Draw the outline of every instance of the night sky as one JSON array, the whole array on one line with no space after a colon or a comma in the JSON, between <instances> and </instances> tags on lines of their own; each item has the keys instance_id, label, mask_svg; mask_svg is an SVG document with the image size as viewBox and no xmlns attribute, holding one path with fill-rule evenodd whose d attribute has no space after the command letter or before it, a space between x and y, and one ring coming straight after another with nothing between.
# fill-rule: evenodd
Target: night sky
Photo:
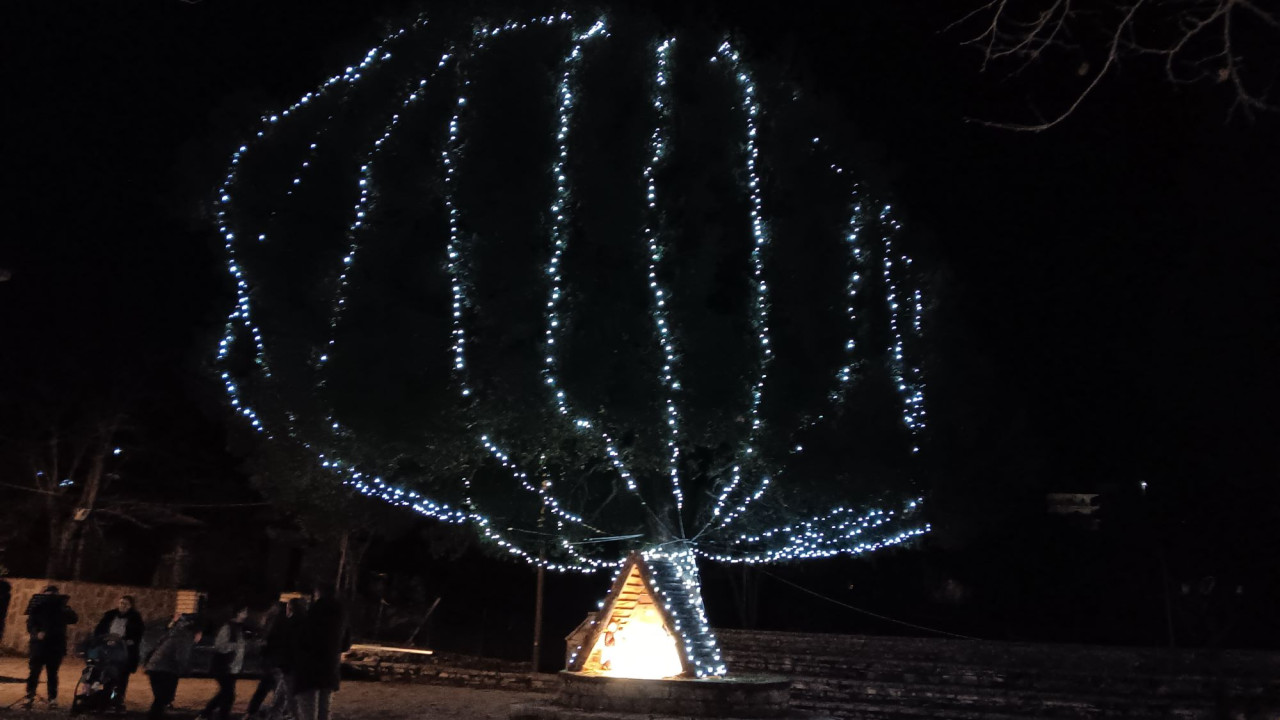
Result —
<instances>
[{"instance_id":1,"label":"night sky","mask_svg":"<svg viewBox=\"0 0 1280 720\"><path fill-rule=\"evenodd\" d=\"M1024 119L1032 105L1059 106L1064 76L1046 73L1010 80L999 72L979 73L979 56L944 28L954 18L946 3L905 2L777 3L768 9L725 2L694 12L663 4L657 14L667 22L738 26L751 51L777 63L855 129L853 141L882 171L931 277L930 358L936 440L946 459L938 490L956 508L1003 506L1009 497L1136 486L1140 480L1179 499L1180 525L1229 557L1236 543L1273 544L1277 502L1280 302L1275 275L1280 268L1280 140L1276 116L1228 120L1228 103L1215 87L1172 88L1146 67L1124 67L1062 125L1039 135L992 129L966 118ZM207 405L219 389L204 373L229 302L219 239L208 223L208 204L229 156L261 112L282 106L362 55L384 26L414 6L391 2L364 3L153 0L149 2L26 2L9 9L0 44L5 78L5 221L0 261L14 276L0 287L0 348L8 386L98 387L122 375L141 393L167 398L171 408ZM426 11L459 18L490 8L457 4L435 10Z\"/></svg>"}]
</instances>

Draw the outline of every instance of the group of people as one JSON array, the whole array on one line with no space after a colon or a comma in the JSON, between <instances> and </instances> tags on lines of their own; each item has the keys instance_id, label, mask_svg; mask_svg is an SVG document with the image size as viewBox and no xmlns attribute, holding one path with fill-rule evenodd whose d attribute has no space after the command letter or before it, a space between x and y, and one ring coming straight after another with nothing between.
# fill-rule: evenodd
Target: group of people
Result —
<instances>
[{"instance_id":1,"label":"group of people","mask_svg":"<svg viewBox=\"0 0 1280 720\"><path fill-rule=\"evenodd\" d=\"M300 720L329 720L331 696L339 687L341 655L350 648L350 635L345 611L329 585L316 588L309 603L300 597L289 600L282 611L274 606L262 624L265 632L260 680L249 702L247 718L296 718ZM148 718L161 718L173 703L180 678L190 672L193 650L203 637L200 618L190 614L175 614L162 636L142 657L143 619L134 606L134 599L126 595L99 620L93 635L122 637L129 652L126 666L121 669L116 709L123 712L129 677L141 666L149 677L153 698ZM66 626L78 622L78 617L56 586L50 586L29 605L27 626L31 637L27 701L33 702L42 669L47 675L49 708L57 708L58 671L67 648ZM229 720L235 698L236 681L245 669L247 608L240 608L229 620L216 626L209 672L219 688L197 717L209 720Z\"/></svg>"}]
</instances>

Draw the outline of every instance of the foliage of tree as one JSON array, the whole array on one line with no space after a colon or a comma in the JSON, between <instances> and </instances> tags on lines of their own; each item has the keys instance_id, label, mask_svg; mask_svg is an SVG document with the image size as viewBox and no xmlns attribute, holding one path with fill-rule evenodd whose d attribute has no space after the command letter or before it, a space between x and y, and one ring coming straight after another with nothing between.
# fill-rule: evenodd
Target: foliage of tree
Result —
<instances>
[{"instance_id":1,"label":"foliage of tree","mask_svg":"<svg viewBox=\"0 0 1280 720\"><path fill-rule=\"evenodd\" d=\"M367 493L441 517L468 518L512 551L536 555L543 532L554 536L553 550L571 565L633 545L706 542L709 553L735 556L743 550L723 532L735 507L753 507L739 530L777 528L777 539L748 544L787 546L796 558L810 551L798 524L811 517L829 532L827 552L859 551L889 537L875 512L855 521L855 507L897 509L919 478L913 430L901 407L923 385L914 358L924 307L895 214L828 154L841 158L839 140L815 143L824 130L813 109L767 67L758 77L714 31L692 31L674 43L669 111L653 111L656 26L643 19L616 23L580 66L564 43L583 43L558 26L511 33L481 53L480 36L458 40L456 26L414 25L354 66L286 113L266 117L262 138L239 151L212 209L214 223L233 253L230 269L240 294L218 354L235 408L271 438L311 453L316 464ZM557 166L557 98L577 98L564 138L573 151ZM668 391L681 408L676 446L667 443ZM665 359L658 336L667 322L675 329L676 359ZM650 159L655 122L672 150L659 163ZM572 248L548 267L549 237L571 238ZM646 210L646 166L663 201ZM658 249L645 249L645 225L657 226ZM669 289L658 312L651 307L658 284ZM680 382L666 389L662 377L677 365ZM465 333L467 356L463 364L453 343ZM756 159L757 121L768 151ZM454 107L464 131L449 139ZM573 411L557 406L558 391L572 398ZM866 523L865 538L842 531Z\"/></svg>"}]
</instances>

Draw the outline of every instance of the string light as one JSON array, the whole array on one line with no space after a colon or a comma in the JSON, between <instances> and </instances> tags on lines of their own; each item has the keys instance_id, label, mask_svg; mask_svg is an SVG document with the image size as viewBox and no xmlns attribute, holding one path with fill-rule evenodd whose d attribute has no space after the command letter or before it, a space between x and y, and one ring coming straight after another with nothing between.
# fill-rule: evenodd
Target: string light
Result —
<instances>
[{"instance_id":1,"label":"string light","mask_svg":"<svg viewBox=\"0 0 1280 720\"><path fill-rule=\"evenodd\" d=\"M739 53L727 39L718 48L711 61L723 60L739 86L745 118L745 163L751 232L753 243L750 256L753 282L751 324L755 332L759 350L757 377L751 389L751 399L748 420L750 424L748 437L737 462L733 466L728 480L719 493L711 512L711 520L698 535L703 534L713 526L722 527L736 513L724 514L724 509L731 496L742 484L741 464L753 453L762 424L760 409L768 375L767 371L773 356L768 326L769 290L764 276L765 262L764 256L770 238L764 216L763 189L757 166L759 154L757 120L761 113L761 107L756 96L756 87L750 73L741 62ZM745 512L746 504L762 495L769 484L765 481L740 507Z\"/></svg>"},{"instance_id":2,"label":"string light","mask_svg":"<svg viewBox=\"0 0 1280 720\"><path fill-rule=\"evenodd\" d=\"M322 369L334 352L336 341L336 332L344 315L349 275L353 267L360 247L359 236L369 214L371 197L374 186L374 163L378 153L386 142L391 139L403 116L412 106L425 96L426 88L438 72L446 67L452 57L451 52L445 52L440 58L430 76L422 79L401 99L399 112L394 114L382 133L374 142L359 170L357 182L358 199L352 211L352 218L346 230L348 242L347 252L342 259L337 278L335 296L331 305L329 322L330 334L323 351L317 358L317 364ZM321 372L319 383L324 385L325 375ZM330 423L334 430L341 429L337 423Z\"/></svg>"},{"instance_id":3,"label":"string light","mask_svg":"<svg viewBox=\"0 0 1280 720\"><path fill-rule=\"evenodd\" d=\"M671 292L662 286L658 277L658 268L662 255L662 248L659 242L659 228L661 220L659 216L656 168L667 152L667 126L670 121L670 92L671 54L675 42L675 38L668 38L656 47L656 70L653 85L651 103L657 117L650 141L650 155L642 171L646 186L646 217L642 232L649 252L647 278L653 303L651 311L664 362L661 372L661 382L666 392L664 398L668 455L668 473L677 510L677 519L682 532L684 499L679 472L679 457L680 418L675 396L681 385L675 376L676 350L667 306L671 299Z\"/></svg>"},{"instance_id":4,"label":"string light","mask_svg":"<svg viewBox=\"0 0 1280 720\"><path fill-rule=\"evenodd\" d=\"M895 256L894 235L902 229L900 223L892 217L892 207L886 204L880 212L879 219L884 230L883 275L886 291L889 321L893 342L889 352L889 368L896 388L904 400L903 420L912 433L914 440L912 450L915 454L920 451L919 434L925 427L924 386L921 368L917 365L911 365L906 361L903 325L908 309L893 272L896 263L904 268L911 266L912 259L905 255ZM911 331L917 333L921 332L923 307L920 294L917 290L911 296Z\"/></svg>"},{"instance_id":5,"label":"string light","mask_svg":"<svg viewBox=\"0 0 1280 720\"><path fill-rule=\"evenodd\" d=\"M236 324L242 325L253 337L256 351L255 360L265 377L271 378L265 345L260 328L252 322L248 280L236 254L235 233L229 229L232 192L238 178L238 171L250 147L244 144L233 153L230 168L218 195L218 218L229 260L229 270L236 282L237 302L229 317L227 329L219 343L216 361L227 361L236 339ZM392 487L378 479L371 481L349 464L328 460L322 452L316 456L322 466L333 472L345 483L365 495L379 498L389 503L410 508L421 514L448 522L473 521L487 538L526 560L537 561L502 533L492 528L488 519L478 514L463 515L446 505L422 498L415 492ZM348 275L358 250L357 235L367 216L373 177L373 156L389 138L400 122L400 114L395 114L373 146L360 170L357 182L359 195L347 233L350 243L340 269L330 322L331 331L337 328L344 310ZM264 141L287 118L317 101L336 88L346 88L361 79L363 72L392 57L385 49L390 42L406 35L411 30L407 28L393 33L384 43L368 51L361 62L330 78L315 91L306 94L281 113L263 116L264 129L257 131L256 138ZM240 387L226 370L221 375L232 407L250 421L251 428L267 433L265 423L257 411L243 398ZM595 570L602 566L601 561L578 554L573 563L546 562L548 568L563 570ZM427 83L425 78L401 103L402 112L424 96ZM323 352L317 355L317 366L323 366L330 359L335 341L331 334ZM308 145L309 154L301 168L309 167L319 143L313 142ZM507 25L489 32L490 36L497 35L499 30L529 27L527 23ZM327 426L335 436L342 430L341 425L330 417ZM451 58L451 53L444 53L435 70L442 70ZM286 413L290 434L296 436L292 413ZM300 173L291 184L290 195L300 181ZM267 241L266 233L257 233L257 241ZM419 20L412 29L424 26L426 20ZM542 19L546 25L555 19L550 17ZM558 502L548 502L558 511Z\"/></svg>"},{"instance_id":6,"label":"string light","mask_svg":"<svg viewBox=\"0 0 1280 720\"><path fill-rule=\"evenodd\" d=\"M674 549L656 548L641 553L652 572L652 586L667 615L672 627L681 637L681 646L697 677L725 676L728 671L710 626L701 595L701 583L694 551L686 544L680 544Z\"/></svg>"},{"instance_id":7,"label":"string light","mask_svg":"<svg viewBox=\"0 0 1280 720\"><path fill-rule=\"evenodd\" d=\"M567 396L558 386L554 372L556 331L561 322L557 309L563 286L563 278L560 265L568 245L568 211L570 192L567 177L568 140L573 99L574 72L581 62L583 42L606 34L604 21L600 20L575 37L575 43L565 62L557 94L557 158L552 170L556 188L555 199L550 208L553 246L546 273L551 278L545 338L544 380L552 390L556 408L561 416L570 414ZM453 301L452 322L454 372L463 398L472 396L466 370L466 334L463 309L469 307L460 241L461 214L454 198L460 141L461 113L467 103L466 90L472 81L464 74L460 83L462 90L455 103L455 110L449 124L449 137L442 157L446 181L445 204L449 221L448 267ZM511 472L522 488L538 494L544 506L561 519L597 532L602 532L585 524L579 516L564 512L561 501L546 488L529 482L527 473L518 469L507 454L487 435L483 435L480 443ZM610 437L602 429L599 434L611 463L623 478L630 490L638 495L639 488ZM485 40L513 30L526 29L535 23L509 23L500 27L476 29L473 56L485 47ZM568 14L542 17L538 22L547 25L572 20ZM590 420L579 418L574 421L575 428L586 431L594 427ZM599 562L572 551L579 560L593 567Z\"/></svg>"},{"instance_id":8,"label":"string light","mask_svg":"<svg viewBox=\"0 0 1280 720\"><path fill-rule=\"evenodd\" d=\"M837 390L832 392L831 399L836 402L841 401L853 381L857 360L857 336L854 330L858 325L858 293L862 286L863 256L861 237L864 223L863 208L859 198L859 188L855 185L853 192L853 201L850 220L846 238L852 262L846 286L847 305L846 312L851 330L850 334L844 345L846 362L836 374ZM843 169L833 165L838 174L842 174Z\"/></svg>"},{"instance_id":9,"label":"string light","mask_svg":"<svg viewBox=\"0 0 1280 720\"><path fill-rule=\"evenodd\" d=\"M271 371L261 330L251 318L250 286L242 264L238 261L231 215L234 188L239 176L239 170L249 150L249 145L241 145L232 155L228 171L216 195L216 224L228 256L228 269L235 283L237 302L229 314L223 337L219 342L215 360L220 363L228 358L235 344L238 324L254 339L255 361L265 378L271 378ZM359 64L329 78L315 90L307 93L279 113L260 117L261 126L254 136L259 139L266 138L268 131L275 132L282 119L287 120L337 88L347 88L360 78L360 73L391 57L385 49L390 43L425 25L425 18L419 18L412 26L400 29L389 35L385 42L370 49ZM249 420L251 427L260 432L267 432L261 416L241 396L239 388L227 372L222 372L224 387L234 409ZM258 232L258 242L266 242L266 233ZM318 143L311 142L308 151L315 152ZM297 185L301 179L297 176L291 185ZM302 166L310 164L309 156Z\"/></svg>"},{"instance_id":10,"label":"string light","mask_svg":"<svg viewBox=\"0 0 1280 720\"><path fill-rule=\"evenodd\" d=\"M564 264L571 240L574 180L570 164L579 94L578 79L589 45L610 37L603 19L583 27L568 12L473 29L465 52L445 51L429 73L405 86L391 114L360 147L354 199L345 228L345 249L337 266L326 336L311 355L317 383L324 386L328 364L338 354L337 333L350 301L351 277L365 235L377 214L377 162L413 106L428 95L440 74L456 72L456 91L439 157L445 215L445 268L450 286L450 365L455 386L467 402L477 395L468 364L469 330L479 310L470 260L475 248L458 197L471 90L469 64L501 38L539 28L570 28L569 49L558 72L553 122L555 156L550 166L551 201L547 206L548 253L542 270L547 286L541 374L553 416L595 443L596 451L652 521L664 545L646 548L645 559L660 569L657 589L700 676L721 675L725 671L701 604L696 558L735 563L775 562L843 554L855 555L906 542L930 529L915 519L920 499L891 510L857 510L841 507L760 530L755 504L786 479L787 468L761 456L766 424L761 412L774 351L770 328L771 300L768 265L773 237L766 214L761 137L765 109L752 73L730 41L723 42L710 58L734 83L741 115L742 179L750 236L748 321L754 336L746 436L720 477L713 477L710 500L686 490L681 473L686 395L680 383L680 332L671 313L673 292L663 279L666 198L656 176L671 153L675 37L655 43L649 101L654 116L641 176L645 195L640 240L645 244L650 313L662 362L658 376L665 448L660 479L634 469L604 420L576 409L560 374L567 316ZM275 380L262 328L255 318L255 286L245 267L243 240L268 244L281 230L238 210L241 195L261 192L244 177L252 150L262 144L283 144L296 118L307 112L335 112L334 96L388 69L392 42L413 40L426 21L420 20L389 35L361 59L278 113L265 115L253 139L235 151L216 198L216 217L236 295L215 355L231 406L257 430L270 435L266 420L249 402L246 384L255 393ZM352 444L351 432L329 411L321 411L323 437L305 437L292 410L273 420L314 452L320 465L359 493L447 522L472 524L481 535L515 557L556 570L592 571L621 566L619 557L595 557L582 546L619 533L585 518L565 493L573 483L532 478L526 467L492 432L476 431L477 448L512 477L519 492L534 496L554 526L558 556L544 559L484 511L467 478L458 479L463 502L448 504L387 481L335 449ZM918 453L926 419L922 367L910 358L923 331L924 294L910 285L912 260L896 248L900 227L887 204L875 215L874 204L855 184L851 191L849 222L844 234L850 264L842 289L849 330L828 399L833 406L844 402L868 352L859 343L868 274L878 258L865 244L877 229L881 232L880 269L888 312L890 342L885 358L902 404L902 418ZM282 195L291 197L302 187L322 152L335 152L322 118L289 171ZM230 368L237 342L253 360L249 374ZM670 505L649 505L646 479L669 492ZM803 452L802 427L790 438L788 458ZM831 163L832 179L843 184L853 174ZM702 520L694 534L685 533L685 513Z\"/></svg>"}]
</instances>

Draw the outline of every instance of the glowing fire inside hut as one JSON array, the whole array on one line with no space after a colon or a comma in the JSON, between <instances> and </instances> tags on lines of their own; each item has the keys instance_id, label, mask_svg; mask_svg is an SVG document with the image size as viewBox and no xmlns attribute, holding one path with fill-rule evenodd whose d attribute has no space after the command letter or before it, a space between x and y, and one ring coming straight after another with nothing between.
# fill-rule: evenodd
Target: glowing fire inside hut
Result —
<instances>
[{"instance_id":1,"label":"glowing fire inside hut","mask_svg":"<svg viewBox=\"0 0 1280 720\"><path fill-rule=\"evenodd\" d=\"M636 553L628 559L569 662L569 670L587 674L649 679L718 675L724 672L698 672L698 652L713 654L707 659L719 662L718 651L698 611L698 622L680 621L679 606L690 604L687 597L669 586L664 593L659 583L671 563L651 558L647 559Z\"/></svg>"}]
</instances>

